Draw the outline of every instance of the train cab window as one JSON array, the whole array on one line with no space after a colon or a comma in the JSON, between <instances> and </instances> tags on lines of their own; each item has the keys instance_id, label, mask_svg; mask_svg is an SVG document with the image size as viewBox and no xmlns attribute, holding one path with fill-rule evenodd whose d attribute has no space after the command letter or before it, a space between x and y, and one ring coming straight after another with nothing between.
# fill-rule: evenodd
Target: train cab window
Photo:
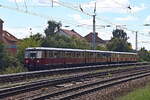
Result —
<instances>
[{"instance_id":1,"label":"train cab window","mask_svg":"<svg viewBox=\"0 0 150 100\"><path fill-rule=\"evenodd\" d=\"M42 52L40 51L26 51L25 54L25 58L41 58Z\"/></svg>"},{"instance_id":2,"label":"train cab window","mask_svg":"<svg viewBox=\"0 0 150 100\"><path fill-rule=\"evenodd\" d=\"M36 58L36 53L30 53L30 58Z\"/></svg>"},{"instance_id":3,"label":"train cab window","mask_svg":"<svg viewBox=\"0 0 150 100\"><path fill-rule=\"evenodd\" d=\"M25 58L29 58L29 51L25 51Z\"/></svg>"}]
</instances>

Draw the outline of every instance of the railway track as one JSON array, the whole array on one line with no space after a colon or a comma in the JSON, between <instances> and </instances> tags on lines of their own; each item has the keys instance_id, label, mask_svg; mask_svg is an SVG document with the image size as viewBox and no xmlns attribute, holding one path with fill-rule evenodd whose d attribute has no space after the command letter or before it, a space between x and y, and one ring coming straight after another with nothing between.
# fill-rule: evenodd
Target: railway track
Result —
<instances>
[{"instance_id":1,"label":"railway track","mask_svg":"<svg viewBox=\"0 0 150 100\"><path fill-rule=\"evenodd\" d=\"M113 68L117 67L126 66L143 65L150 65L150 63L126 63L124 64L112 64L102 65L86 66L80 67L64 68L57 69L47 70L39 71L29 72L25 72L21 73L13 74L0 75L0 83L7 83L12 82L16 82L20 81L19 82L23 81L27 79L30 79L42 77L53 75L68 73L79 72L92 70L96 70L101 69L115 67Z\"/></svg>"},{"instance_id":2,"label":"railway track","mask_svg":"<svg viewBox=\"0 0 150 100\"><path fill-rule=\"evenodd\" d=\"M67 89L66 89L59 91L55 91L55 92L43 95L33 98L32 100L46 100L44 99L50 100L48 99L53 100L69 100L85 94L100 90L106 88L111 87L111 86L119 84L125 82L136 79L144 77L150 75L150 70L146 71L144 71L135 73L133 74L123 75L121 76L108 79L94 82L87 84L86 84L79 86Z\"/></svg>"},{"instance_id":3,"label":"railway track","mask_svg":"<svg viewBox=\"0 0 150 100\"><path fill-rule=\"evenodd\" d=\"M91 78L95 77L104 76L106 75L119 73L131 71L139 71L139 70L141 71L150 70L150 67L144 66L146 67L141 67L126 69L122 69L118 70L108 71L102 72L92 73L81 75L72 76L61 78L54 79L48 80L44 80L33 82L29 84L24 85L11 88L7 88L3 89L0 90L0 99L5 98L3 97L8 97L13 96L18 94L36 90L42 88L51 86L55 86L59 84L68 83L74 81L78 81L82 79Z\"/></svg>"}]
</instances>

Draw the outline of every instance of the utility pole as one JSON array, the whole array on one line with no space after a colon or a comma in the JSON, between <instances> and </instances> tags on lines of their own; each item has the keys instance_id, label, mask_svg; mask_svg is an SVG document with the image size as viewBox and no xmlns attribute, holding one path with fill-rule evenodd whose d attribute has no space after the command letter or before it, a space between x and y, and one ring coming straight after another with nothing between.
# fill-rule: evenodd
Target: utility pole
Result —
<instances>
[{"instance_id":1,"label":"utility pole","mask_svg":"<svg viewBox=\"0 0 150 100\"><path fill-rule=\"evenodd\" d=\"M96 1L95 4L93 19L93 32L92 37L93 35L92 40L93 40L92 43L92 47L94 51L96 48L96 39L95 26L95 22L96 10Z\"/></svg>"},{"instance_id":2,"label":"utility pole","mask_svg":"<svg viewBox=\"0 0 150 100\"><path fill-rule=\"evenodd\" d=\"M136 39L138 39L137 35L138 31L136 31L135 42L136 42L135 45L136 52L138 49L138 40Z\"/></svg>"}]
</instances>

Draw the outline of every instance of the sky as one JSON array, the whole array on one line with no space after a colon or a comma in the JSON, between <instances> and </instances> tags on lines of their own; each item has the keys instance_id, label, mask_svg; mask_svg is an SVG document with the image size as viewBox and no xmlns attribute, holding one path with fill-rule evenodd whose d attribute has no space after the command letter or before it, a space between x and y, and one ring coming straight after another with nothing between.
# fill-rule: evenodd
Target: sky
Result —
<instances>
[{"instance_id":1,"label":"sky","mask_svg":"<svg viewBox=\"0 0 150 100\"><path fill-rule=\"evenodd\" d=\"M40 33L44 35L44 31L47 26L47 21L52 20L63 23L62 24L62 28L65 29L69 29L69 30L73 29L80 34L80 35L85 36L94 30L93 29L92 23L93 25L93 15L96 14L96 32L98 32L99 37L105 40L110 40L112 36L112 31L116 29L117 28L124 29L127 34L129 38L128 42L132 43L132 46L135 50L135 33L137 30L138 34L138 49L142 48L140 47L144 47L149 50L150 50L150 26L145 26L146 24L150 24L150 8L149 3L150 5L150 0L0 0L0 17L4 22L4 30L6 30L18 38L21 39L28 37L32 34ZM96 4L95 14L94 12L95 4ZM111 27L106 27L109 25Z\"/></svg>"}]
</instances>

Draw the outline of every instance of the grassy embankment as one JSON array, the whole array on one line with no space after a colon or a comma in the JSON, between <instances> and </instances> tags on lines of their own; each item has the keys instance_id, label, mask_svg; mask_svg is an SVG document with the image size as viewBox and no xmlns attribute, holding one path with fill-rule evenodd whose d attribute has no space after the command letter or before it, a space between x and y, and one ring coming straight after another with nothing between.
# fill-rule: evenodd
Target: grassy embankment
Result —
<instances>
[{"instance_id":1,"label":"grassy embankment","mask_svg":"<svg viewBox=\"0 0 150 100\"><path fill-rule=\"evenodd\" d=\"M15 67L8 67L2 70L0 70L0 75L3 74L10 74L15 73L24 72L28 70L26 69L22 66L17 66Z\"/></svg>"},{"instance_id":2,"label":"grassy embankment","mask_svg":"<svg viewBox=\"0 0 150 100\"><path fill-rule=\"evenodd\" d=\"M141 89L137 89L134 91L125 96L121 97L118 99L116 100L150 100L150 83L149 85Z\"/></svg>"}]
</instances>

